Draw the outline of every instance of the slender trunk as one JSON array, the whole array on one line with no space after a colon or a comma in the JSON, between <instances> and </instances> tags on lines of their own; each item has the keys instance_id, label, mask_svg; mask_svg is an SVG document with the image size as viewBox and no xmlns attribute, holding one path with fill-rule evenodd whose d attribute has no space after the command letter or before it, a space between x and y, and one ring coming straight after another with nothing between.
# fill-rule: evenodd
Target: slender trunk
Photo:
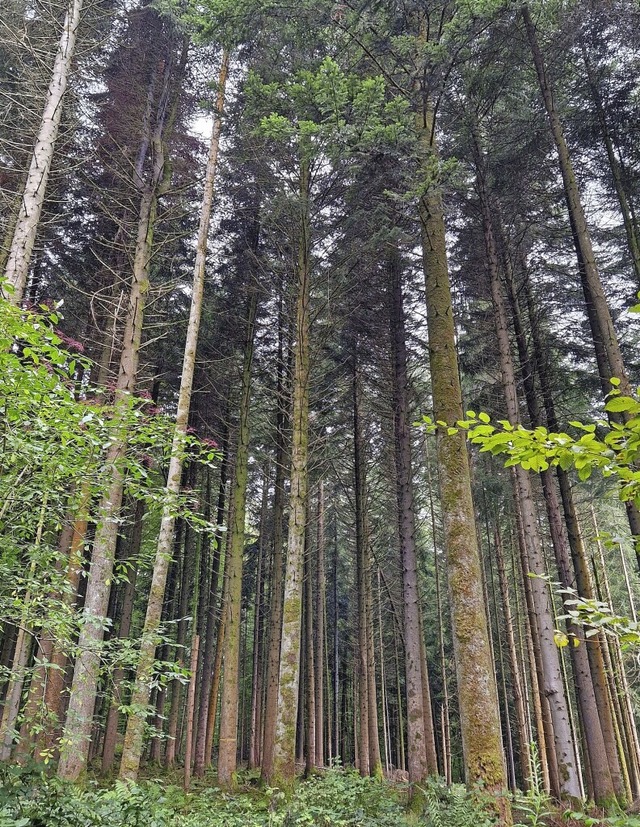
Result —
<instances>
[{"instance_id":1,"label":"slender trunk","mask_svg":"<svg viewBox=\"0 0 640 827\"><path fill-rule=\"evenodd\" d=\"M224 673L221 702L218 771L218 784L230 785L236 769L238 739L238 663L240 648L240 614L242 599L242 582L250 433L249 420L251 397L251 384L258 296L255 286L249 285L249 301L240 402L239 423L231 507L232 518L226 570L228 585L227 615L223 655ZM257 249L257 231L253 247Z\"/></svg>"},{"instance_id":2,"label":"slender trunk","mask_svg":"<svg viewBox=\"0 0 640 827\"><path fill-rule=\"evenodd\" d=\"M304 688L306 700L306 775L310 774L316 766L315 746L316 738L315 680L316 672L314 636L314 591L313 587L314 569L311 553L310 533L307 531L306 545L307 549L305 571L305 643L306 665L306 684Z\"/></svg>"},{"instance_id":3,"label":"slender trunk","mask_svg":"<svg viewBox=\"0 0 640 827\"><path fill-rule=\"evenodd\" d=\"M254 604L254 626L253 630L251 700L250 710L251 714L249 738L249 768L253 769L259 766L261 705L262 695L262 635L263 597L265 574L264 570L265 566L265 539L268 503L268 495L270 479L270 469L268 461L265 467L261 502L257 568Z\"/></svg>"},{"instance_id":4,"label":"slender trunk","mask_svg":"<svg viewBox=\"0 0 640 827\"><path fill-rule=\"evenodd\" d=\"M278 348L276 406L276 466L274 483L272 572L269 617L269 634L267 658L265 703L264 708L264 726L262 752L262 777L267 780L272 776L274 759L276 715L278 696L278 687L283 604L284 552L283 554L286 463L287 452L286 441L286 431L288 419L288 386L285 375L283 304L281 295L279 300L278 323Z\"/></svg>"},{"instance_id":5,"label":"slender trunk","mask_svg":"<svg viewBox=\"0 0 640 827\"><path fill-rule=\"evenodd\" d=\"M284 591L282 633L273 773L275 778L287 784L292 782L295 775L295 734L298 706L298 688L300 664L300 652L302 572L306 529L308 474L310 338L310 218L309 214L310 174L308 159L302 158L300 162L300 216L298 248L295 361L293 376L291 483L289 501L289 526Z\"/></svg>"},{"instance_id":6,"label":"slender trunk","mask_svg":"<svg viewBox=\"0 0 640 827\"><path fill-rule=\"evenodd\" d=\"M183 785L185 790L189 790L191 778L193 738L195 711L195 698L197 675L198 654L199 646L199 637L195 635L192 642L192 647L190 665L190 677L188 689L186 712L186 741Z\"/></svg>"},{"instance_id":7,"label":"slender trunk","mask_svg":"<svg viewBox=\"0 0 640 827\"><path fill-rule=\"evenodd\" d=\"M550 702L562 795L580 800L581 796L577 754L571 733L568 702L563 683L559 653L553 637L555 625L546 581L538 579L546 574L531 477L521 466L516 466L514 475L524 529L524 536L528 568L536 575L532 583L535 617L540 639L544 692ZM480 145L477 125L474 129L474 147L477 187L481 202L486 254L494 313L507 415L514 425L520 422L514 363L511 351L505 300L503 296L491 208L487 191L485 164ZM586 653L582 650L573 654L582 706L586 726L590 727L588 745L592 753L592 758L601 769L599 793L601 801L614 796L602 733L597 713ZM552 536L564 578L570 578L565 538L561 535L558 508L550 512ZM555 489L548 484L545 488L545 501L549 507Z\"/></svg>"},{"instance_id":8,"label":"slender trunk","mask_svg":"<svg viewBox=\"0 0 640 827\"><path fill-rule=\"evenodd\" d=\"M22 616L17 635L9 684L0 722L0 762L9 760L15 735L15 726L18 718L23 687L32 647L32 632L28 623L29 610L32 598L29 585L23 599ZM45 492L39 518L33 549L35 555L41 543L47 507L47 493ZM36 572L36 563L34 558L29 568L27 582L32 581Z\"/></svg>"},{"instance_id":9,"label":"slender trunk","mask_svg":"<svg viewBox=\"0 0 640 827\"><path fill-rule=\"evenodd\" d=\"M229 557L230 531L228 532L225 553L225 561L223 577L223 588L220 606L220 616L217 633L216 648L208 707L208 712L206 726L205 757L205 767L211 763L218 709L218 699L220 684L222 676L224 645L228 615L229 589L228 565ZM231 500L229 512L228 525L232 525L232 516L233 500Z\"/></svg>"},{"instance_id":10,"label":"slender trunk","mask_svg":"<svg viewBox=\"0 0 640 827\"><path fill-rule=\"evenodd\" d=\"M627 376L619 343L599 274L592 243L578 186L561 122L555 106L553 92L547 76L543 57L537 38L537 33L526 3L521 9L545 107L556 146L561 171L571 227L585 301L602 387L605 394L610 390L609 381L613 376L620 380L619 390L628 396L633 392ZM638 564L640 568L640 508L630 500L625 503L631 532L633 536Z\"/></svg>"},{"instance_id":11,"label":"slender trunk","mask_svg":"<svg viewBox=\"0 0 640 827\"><path fill-rule=\"evenodd\" d=\"M140 500L136 504L133 529L128 557L135 562L129 571L128 580L125 586L118 632L118 639L123 640L129 637L134 604L135 590L137 575L137 557L139 553L142 539L142 522L145 509L144 501ZM112 680L113 689L111 701L105 726L105 732L102 759L102 772L106 773L110 771L114 763L120 707L123 702L122 689L125 684L126 670L119 666L114 672Z\"/></svg>"},{"instance_id":12,"label":"slender trunk","mask_svg":"<svg viewBox=\"0 0 640 827\"><path fill-rule=\"evenodd\" d=\"M511 684L516 717L519 754L523 785L527 790L531 777L531 760L529 746L531 740L526 712L522 673L517 651L509 592L509 587L506 572L502 539L499 529L496 524L494 535L494 544L504 620L508 656L511 674Z\"/></svg>"},{"instance_id":13,"label":"slender trunk","mask_svg":"<svg viewBox=\"0 0 640 827\"><path fill-rule=\"evenodd\" d=\"M22 301L28 277L29 268L45 198L46 191L63 109L62 103L70 75L82 9L83 0L70 0L65 17L52 72L39 129L22 195L21 205L14 228L5 271L5 278L9 287L8 298L15 305Z\"/></svg>"},{"instance_id":14,"label":"slender trunk","mask_svg":"<svg viewBox=\"0 0 640 827\"><path fill-rule=\"evenodd\" d=\"M190 553L192 533L184 521L180 520L177 525L175 547L179 550L182 543L182 553L180 565L180 573L179 596L177 614L178 618L175 647L175 656L180 667L184 666L184 657L187 629L188 599L191 576L191 557ZM182 703L182 682L175 680L172 684L171 702L168 719L168 738L165 753L165 765L168 770L174 766L179 745L178 735L180 714ZM181 541L184 528L184 542Z\"/></svg>"},{"instance_id":15,"label":"slender trunk","mask_svg":"<svg viewBox=\"0 0 640 827\"><path fill-rule=\"evenodd\" d=\"M358 633L357 658L359 728L358 751L358 768L361 775L366 776L370 774L369 759L369 698L367 676L368 633L366 611L366 579L368 575L368 532L366 478L366 468L363 450L364 437L362 427L361 412L362 387L356 345L354 346L353 365L353 420L355 500L356 540L356 562Z\"/></svg>"},{"instance_id":16,"label":"slender trunk","mask_svg":"<svg viewBox=\"0 0 640 827\"><path fill-rule=\"evenodd\" d=\"M316 696L315 700L316 726L315 732L316 736L315 755L316 766L323 767L325 762L324 757L324 681L325 647L326 578L325 571L325 542L324 519L324 488L322 480L318 481L317 512L316 563L315 625L316 629L316 644L315 655L316 667L315 686Z\"/></svg>"},{"instance_id":17,"label":"slender trunk","mask_svg":"<svg viewBox=\"0 0 640 827\"><path fill-rule=\"evenodd\" d=\"M185 440L188 424L199 330L202 311L207 243L212 206L229 57L229 53L224 51L220 73L218 95L210 144L201 211L191 305L185 345L177 410L165 495L165 499L147 608L140 647L140 653L131 702L133 711L127 722L120 772L120 778L136 781L141 758L145 722L163 602L167 575L172 555L175 521L175 501L179 494L184 460Z\"/></svg>"},{"instance_id":18,"label":"slender trunk","mask_svg":"<svg viewBox=\"0 0 640 827\"><path fill-rule=\"evenodd\" d=\"M405 676L409 754L409 780L412 785L421 783L426 775L437 773L434 734L430 703L426 709L423 687L429 687L426 673L426 661L423 657L423 638L416 543L411 450L411 430L409 409L406 340L402 288L402 266L398 252L394 251L389 260L390 290L390 330L393 365L393 394L398 521L398 530L402 560L405 655Z\"/></svg>"},{"instance_id":19,"label":"slender trunk","mask_svg":"<svg viewBox=\"0 0 640 827\"><path fill-rule=\"evenodd\" d=\"M507 785L502 749L498 699L492 674L493 666L488 636L488 623L482 593L480 560L477 542L466 441L463 433L450 435L441 427L438 436L438 458L451 607L456 673L458 678L461 731L467 780L469 784L482 783L487 790L501 794ZM442 196L437 182L431 181L419 204L426 291L427 317L432 388L435 419L451 424L462 418L463 412L447 259ZM416 127L421 149L421 164L424 180L430 179L437 154L434 135L434 116L429 104L425 101L416 114ZM509 804L505 798L499 797L498 806L504 822L510 822Z\"/></svg>"}]
</instances>

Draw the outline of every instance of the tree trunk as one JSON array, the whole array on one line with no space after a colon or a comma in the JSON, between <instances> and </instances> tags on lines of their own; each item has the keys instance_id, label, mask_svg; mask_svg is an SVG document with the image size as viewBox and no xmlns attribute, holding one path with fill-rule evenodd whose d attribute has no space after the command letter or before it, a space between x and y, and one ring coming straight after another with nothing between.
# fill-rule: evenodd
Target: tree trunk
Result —
<instances>
[{"instance_id":1,"label":"tree trunk","mask_svg":"<svg viewBox=\"0 0 640 827\"><path fill-rule=\"evenodd\" d=\"M402 567L405 655L405 676L407 721L409 780L411 785L420 784L428 774L438 773L430 702L426 709L423 687L428 687L428 677L424 672L427 663L423 661L423 635L415 531L411 446L411 432L408 393L407 361L402 286L402 264L398 253L394 251L389 260L390 329L393 371L393 394L398 523Z\"/></svg>"},{"instance_id":2,"label":"tree trunk","mask_svg":"<svg viewBox=\"0 0 640 827\"><path fill-rule=\"evenodd\" d=\"M640 242L632 215L631 208L624 183L622 166L614 147L614 141L609 126L607 114L587 48L582 44L582 55L586 70L588 82L596 115L598 120L615 190L619 203L629 250L637 283L640 285Z\"/></svg>"},{"instance_id":3,"label":"tree trunk","mask_svg":"<svg viewBox=\"0 0 640 827\"><path fill-rule=\"evenodd\" d=\"M461 731L467 780L469 784L482 783L486 789L499 795L498 807L504 823L510 820L509 804L502 794L507 786L502 749L499 709L488 637L488 626L482 591L480 560L477 542L466 441L463 433L448 434L446 428L440 428L438 436L438 457L456 670L458 680ZM431 179L437 152L435 142L433 113L425 99L416 113L416 127L419 140L422 178L430 183L419 204L426 289L427 318L432 388L435 420L451 424L462 418L463 411L447 259L442 197L438 184Z\"/></svg>"},{"instance_id":4,"label":"tree trunk","mask_svg":"<svg viewBox=\"0 0 640 827\"><path fill-rule=\"evenodd\" d=\"M325 644L326 580L325 569L324 492L324 486L321 479L318 483L317 508L316 571L315 618L316 638L315 660L316 664L315 689L316 734L315 755L316 766L323 767L325 762L324 757L324 678L325 656Z\"/></svg>"},{"instance_id":5,"label":"tree trunk","mask_svg":"<svg viewBox=\"0 0 640 827\"><path fill-rule=\"evenodd\" d=\"M362 391L356 343L354 347L353 362L353 429L354 451L354 481L356 536L356 564L358 633L357 656L359 729L357 761L360 774L367 777L370 773L369 758L369 708L368 675L368 635L366 605L366 582L369 572L368 550L369 536L367 513L366 470L363 448L364 439L361 421L361 405Z\"/></svg>"},{"instance_id":6,"label":"tree trunk","mask_svg":"<svg viewBox=\"0 0 640 827\"><path fill-rule=\"evenodd\" d=\"M289 506L289 526L284 591L282 632L273 773L274 778L286 785L293 781L295 774L295 736L298 707L298 688L300 665L300 647L302 592L302 568L305 545L308 481L309 393L310 354L310 220L309 211L310 179L309 160L304 156L300 161L300 217L298 246L295 360L292 383L292 446Z\"/></svg>"},{"instance_id":7,"label":"tree trunk","mask_svg":"<svg viewBox=\"0 0 640 827\"><path fill-rule=\"evenodd\" d=\"M123 640L129 637L134 604L135 590L137 575L137 557L139 553L142 539L142 522L145 510L145 502L141 500L136 503L133 532L131 537L128 558L134 561L134 565L129 571L128 581L125 586L118 632L118 639ZM125 668L119 667L114 671L112 680L113 692L105 725L105 732L102 759L102 773L108 773L114 764L120 706L123 702L122 691L127 676Z\"/></svg>"},{"instance_id":8,"label":"tree trunk","mask_svg":"<svg viewBox=\"0 0 640 827\"><path fill-rule=\"evenodd\" d=\"M192 642L192 647L190 665L190 677L188 689L186 711L186 741L183 784L185 791L190 788L192 760L193 736L195 713L195 698L197 675L197 671L199 644L199 636L195 635Z\"/></svg>"},{"instance_id":9,"label":"tree trunk","mask_svg":"<svg viewBox=\"0 0 640 827\"><path fill-rule=\"evenodd\" d=\"M586 738L591 741L590 762L593 769L592 778L597 786L596 799L604 802L612 794L603 785L607 775L620 802L624 800L625 792L617 751L611 706L607 692L606 678L601 643L598 637L590 637L582 652L572 651L572 660L580 690L579 695ZM557 495L550 470L541 475L556 557L563 585L577 589L580 595L586 598L594 596L568 473L558 467L557 476L564 516L564 526L561 521ZM529 282L525 266L525 295L527 301L533 349L533 361L539 380L548 427L556 432L558 424L548 370L543 358L543 348L538 321L535 316ZM534 392L533 372L520 313L518 298L511 269L507 266L505 272L516 332L516 339L523 369L525 393L533 427L541 423L538 401ZM596 705L598 721L590 723L593 711L582 708L591 694ZM607 755L607 767L600 767L602 745ZM589 676L587 682L584 654L588 659ZM599 729L603 739L603 745L597 744ZM567 548L570 552L571 560L567 559Z\"/></svg>"},{"instance_id":10,"label":"tree trunk","mask_svg":"<svg viewBox=\"0 0 640 827\"><path fill-rule=\"evenodd\" d=\"M232 518L226 570L229 591L226 609L227 616L223 654L224 676L221 701L218 770L218 784L230 785L236 769L238 738L238 670L240 647L240 614L242 599L242 578L245 535L246 501L250 434L249 419L251 396L251 376L253 360L258 295L255 285L248 285L249 301L240 402L239 423L231 507ZM253 248L257 249L257 230Z\"/></svg>"},{"instance_id":11,"label":"tree trunk","mask_svg":"<svg viewBox=\"0 0 640 827\"><path fill-rule=\"evenodd\" d=\"M504 620L508 656L511 674L512 690L516 716L519 756L524 789L528 789L531 777L531 759L529 745L531 738L526 713L524 689L520 662L518 658L509 593L509 587L506 572L502 539L499 529L496 525L494 536L494 544Z\"/></svg>"},{"instance_id":12,"label":"tree trunk","mask_svg":"<svg viewBox=\"0 0 640 827\"><path fill-rule=\"evenodd\" d=\"M316 735L315 682L316 671L314 633L314 591L313 587L314 569L311 553L312 547L310 540L310 532L307 532L306 545L307 549L305 571L305 629L306 679L305 687L306 707L306 775L310 774L316 766L315 746Z\"/></svg>"},{"instance_id":13,"label":"tree trunk","mask_svg":"<svg viewBox=\"0 0 640 827\"><path fill-rule=\"evenodd\" d=\"M555 106L553 92L547 77L543 56L537 38L536 30L526 3L521 10L545 106L558 155L571 227L588 317L597 360L601 383L605 395L610 391L609 380L615 377L620 380L619 389L625 395L632 394L617 336L600 278L577 182L560 119ZM637 559L640 568L640 508L630 499L625 504L631 532L633 536Z\"/></svg>"},{"instance_id":14,"label":"tree trunk","mask_svg":"<svg viewBox=\"0 0 640 827\"><path fill-rule=\"evenodd\" d=\"M283 548L286 464L287 451L286 444L286 432L288 417L289 398L284 349L283 303L281 290L278 313L278 349L276 403L276 465L274 485L272 573L270 591L269 624L264 715L264 726L262 750L262 779L269 780L273 773L280 659L280 649L282 625L284 560Z\"/></svg>"},{"instance_id":15,"label":"tree trunk","mask_svg":"<svg viewBox=\"0 0 640 827\"><path fill-rule=\"evenodd\" d=\"M70 75L82 9L83 0L70 0L65 17L52 72L51 80L45 98L45 104L22 195L21 203L14 230L4 275L10 290L7 297L14 304L21 304L28 279L29 268L45 198L46 191L63 109L62 103Z\"/></svg>"}]
</instances>

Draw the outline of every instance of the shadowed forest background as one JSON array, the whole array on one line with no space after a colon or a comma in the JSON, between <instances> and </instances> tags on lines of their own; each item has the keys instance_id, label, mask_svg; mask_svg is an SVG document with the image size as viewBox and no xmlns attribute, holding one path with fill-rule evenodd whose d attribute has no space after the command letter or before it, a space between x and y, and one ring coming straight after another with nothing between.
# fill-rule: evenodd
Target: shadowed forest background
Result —
<instances>
[{"instance_id":1,"label":"shadowed forest background","mask_svg":"<svg viewBox=\"0 0 640 827\"><path fill-rule=\"evenodd\" d=\"M640 563L640 402L637 397L640 332L640 10L634 0L476 0L433 2L226 0L6 0L0 12L0 693L0 825L281 825L529 824L633 825L640 795L638 574Z\"/></svg>"}]
</instances>

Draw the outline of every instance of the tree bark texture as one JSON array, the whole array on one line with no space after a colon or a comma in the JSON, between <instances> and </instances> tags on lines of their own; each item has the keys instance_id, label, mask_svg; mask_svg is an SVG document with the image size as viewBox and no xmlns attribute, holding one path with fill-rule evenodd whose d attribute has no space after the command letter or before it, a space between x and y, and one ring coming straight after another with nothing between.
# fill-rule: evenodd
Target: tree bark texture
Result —
<instances>
[{"instance_id":1,"label":"tree bark texture","mask_svg":"<svg viewBox=\"0 0 640 827\"><path fill-rule=\"evenodd\" d=\"M442 427L438 435L438 458L452 624L465 768L468 783L482 782L488 790L500 793L507 785L502 749L499 710L482 588L480 557L477 542L466 441L463 433L451 435ZM463 417L463 411L446 249L442 196L437 183L432 180L433 161L437 156L434 132L434 117L427 101L423 101L416 114L416 130L420 142L421 160L420 173L426 181L427 190L420 198L419 208L425 281L431 376L435 420L451 424ZM504 822L510 821L508 802L504 799L500 805Z\"/></svg>"}]
</instances>

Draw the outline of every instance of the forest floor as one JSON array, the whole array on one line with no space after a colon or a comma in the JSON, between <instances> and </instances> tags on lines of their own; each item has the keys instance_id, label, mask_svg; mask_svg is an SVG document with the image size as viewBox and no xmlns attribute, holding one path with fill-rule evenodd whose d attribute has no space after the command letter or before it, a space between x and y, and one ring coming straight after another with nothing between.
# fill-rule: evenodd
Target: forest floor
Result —
<instances>
[{"instance_id":1,"label":"forest floor","mask_svg":"<svg viewBox=\"0 0 640 827\"><path fill-rule=\"evenodd\" d=\"M375 781L348 770L332 769L299 783L288 797L276 789L261 787L256 773L240 772L233 793L215 786L215 777L194 780L191 791L185 794L178 776L149 777L138 785L90 780L82 785L59 782L42 768L14 765L0 769L0 827L480 827L492 827L497 821L487 813L487 800L481 802L461 785L446 786L440 779L430 779L424 787L419 813L407 810L407 786ZM553 808L545 794L533 794L515 797L514 819L518 827L640 827L639 816L621 814L605 817L594 814L566 812Z\"/></svg>"}]
</instances>

